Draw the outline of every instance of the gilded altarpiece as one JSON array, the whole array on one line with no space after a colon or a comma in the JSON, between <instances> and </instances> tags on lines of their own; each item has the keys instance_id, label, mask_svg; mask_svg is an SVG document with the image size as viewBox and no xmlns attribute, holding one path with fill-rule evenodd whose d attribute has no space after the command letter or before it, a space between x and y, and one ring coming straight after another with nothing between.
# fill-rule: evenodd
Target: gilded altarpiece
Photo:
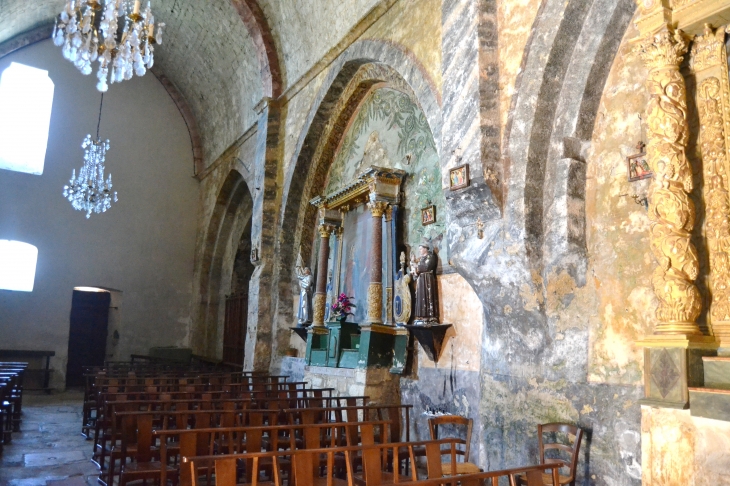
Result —
<instances>
[{"instance_id":1,"label":"gilded altarpiece","mask_svg":"<svg viewBox=\"0 0 730 486\"><path fill-rule=\"evenodd\" d=\"M351 316L337 321L330 315L325 326L313 330L322 335L320 339L308 339L307 363L338 367L366 367L378 362L382 367L390 360L392 373L401 373L405 364L407 329L394 323L393 308L395 277L400 268L399 256L402 251L409 257L423 240L429 241L437 251L440 263L448 261L447 248L442 242L445 232L445 198L442 186L440 159L434 139L424 113L412 95L387 84L375 86L365 97L345 129L332 161L322 196L311 200L321 211L320 224L338 228L338 234L319 240L320 255L327 253L326 265L318 265L317 273L327 271L327 304L316 303L326 312L339 293L347 294L356 305ZM436 222L426 225L421 222L421 208L435 206ZM389 195L382 182L383 177L396 177L400 184L395 193ZM389 348L390 359L382 359L380 348ZM316 359L325 345L328 349L326 358ZM343 343L350 343L350 348L343 348ZM358 345L360 353L351 347ZM328 247L321 252L322 244Z\"/></svg>"}]
</instances>

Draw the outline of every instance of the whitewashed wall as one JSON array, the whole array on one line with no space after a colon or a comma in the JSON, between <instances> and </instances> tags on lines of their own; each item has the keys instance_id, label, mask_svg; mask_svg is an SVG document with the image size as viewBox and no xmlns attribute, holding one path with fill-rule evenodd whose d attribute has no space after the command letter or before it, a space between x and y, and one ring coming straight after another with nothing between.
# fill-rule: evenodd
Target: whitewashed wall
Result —
<instances>
[{"instance_id":1,"label":"whitewashed wall","mask_svg":"<svg viewBox=\"0 0 730 486\"><path fill-rule=\"evenodd\" d=\"M0 239L14 239L34 244L39 250L35 287L32 293L0 291L0 349L55 349L56 357L51 364L57 371L53 381L55 387L64 387L72 291L74 286L101 286L122 291L122 303L115 318L120 337L117 344L106 349L116 359L127 359L130 353L145 353L153 345L187 345L190 321L190 305L199 185L192 177L193 161L190 138L184 121L169 95L152 74L111 86L105 97L100 136L111 139L106 168L113 174L114 189L119 191L119 201L106 213L86 219L84 212L74 211L61 193L73 170L81 166L83 154L80 144L87 133L95 134L100 96L94 87L95 77L81 75L49 40L22 49L0 59L0 72L14 61L47 70L56 87L44 173L40 176L0 170Z\"/></svg>"}]
</instances>

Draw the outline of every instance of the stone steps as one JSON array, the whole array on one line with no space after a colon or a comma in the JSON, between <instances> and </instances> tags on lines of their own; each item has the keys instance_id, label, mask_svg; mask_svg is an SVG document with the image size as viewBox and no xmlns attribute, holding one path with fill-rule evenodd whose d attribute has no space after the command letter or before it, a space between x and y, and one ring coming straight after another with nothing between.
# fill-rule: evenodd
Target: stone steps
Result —
<instances>
[{"instance_id":1,"label":"stone steps","mask_svg":"<svg viewBox=\"0 0 730 486\"><path fill-rule=\"evenodd\" d=\"M724 389L716 389L703 387L701 388L689 388L690 402L690 412L692 416L702 417L707 418L726 421L730 421L730 390Z\"/></svg>"},{"instance_id":2,"label":"stone steps","mask_svg":"<svg viewBox=\"0 0 730 486\"><path fill-rule=\"evenodd\" d=\"M690 405L690 414L694 416L726 421L730 421L730 357L703 357L704 387L695 388L689 387Z\"/></svg>"},{"instance_id":3,"label":"stone steps","mask_svg":"<svg viewBox=\"0 0 730 486\"><path fill-rule=\"evenodd\" d=\"M710 388L725 389L730 390L730 357L703 357L703 363L704 381L705 387Z\"/></svg>"}]
</instances>

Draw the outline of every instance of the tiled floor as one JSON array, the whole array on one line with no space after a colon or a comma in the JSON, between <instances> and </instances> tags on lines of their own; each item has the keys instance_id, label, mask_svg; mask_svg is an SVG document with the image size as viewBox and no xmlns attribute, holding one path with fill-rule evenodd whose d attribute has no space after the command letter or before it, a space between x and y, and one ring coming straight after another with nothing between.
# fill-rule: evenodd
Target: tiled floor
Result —
<instances>
[{"instance_id":1,"label":"tiled floor","mask_svg":"<svg viewBox=\"0 0 730 486\"><path fill-rule=\"evenodd\" d=\"M21 425L21 432L13 434L12 443L6 446L0 458L0 486L87 486L95 485L98 474L97 468L90 460L92 453L92 443L80 435L83 392L70 391L51 395L37 395L25 394L23 405L23 421Z\"/></svg>"}]
</instances>

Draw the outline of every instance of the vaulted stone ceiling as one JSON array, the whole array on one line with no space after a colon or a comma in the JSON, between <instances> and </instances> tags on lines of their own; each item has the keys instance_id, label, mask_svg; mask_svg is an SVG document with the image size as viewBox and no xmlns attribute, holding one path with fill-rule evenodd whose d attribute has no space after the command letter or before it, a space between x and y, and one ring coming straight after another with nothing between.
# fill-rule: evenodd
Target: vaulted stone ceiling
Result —
<instances>
[{"instance_id":1,"label":"vaulted stone ceiling","mask_svg":"<svg viewBox=\"0 0 730 486\"><path fill-rule=\"evenodd\" d=\"M278 61L283 89L301 77L345 35L379 0L350 0L345 8L340 0L151 0L157 20L167 23L166 39L156 52L156 66L177 88L187 102L197 123L202 144L203 160L206 165L211 163L255 122L254 107L265 94L261 73L261 44L256 44L249 29L256 20L245 23L234 3L258 6L263 14L264 29L270 32L272 41L269 46ZM64 5L64 0L0 0L0 44L39 27L51 24Z\"/></svg>"}]
</instances>

